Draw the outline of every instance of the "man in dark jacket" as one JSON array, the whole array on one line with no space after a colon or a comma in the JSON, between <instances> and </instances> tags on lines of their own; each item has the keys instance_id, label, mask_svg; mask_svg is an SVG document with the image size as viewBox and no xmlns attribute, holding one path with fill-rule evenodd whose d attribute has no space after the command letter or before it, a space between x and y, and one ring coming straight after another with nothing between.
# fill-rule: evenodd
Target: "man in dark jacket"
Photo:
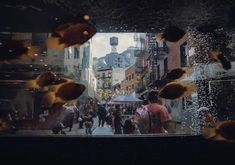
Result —
<instances>
[{"instance_id":1,"label":"man in dark jacket","mask_svg":"<svg viewBox=\"0 0 235 165\"><path fill-rule=\"evenodd\" d=\"M100 124L103 128L104 125L107 113L107 112L104 106L99 105L98 110L98 115L99 125L97 126L100 126Z\"/></svg>"}]
</instances>

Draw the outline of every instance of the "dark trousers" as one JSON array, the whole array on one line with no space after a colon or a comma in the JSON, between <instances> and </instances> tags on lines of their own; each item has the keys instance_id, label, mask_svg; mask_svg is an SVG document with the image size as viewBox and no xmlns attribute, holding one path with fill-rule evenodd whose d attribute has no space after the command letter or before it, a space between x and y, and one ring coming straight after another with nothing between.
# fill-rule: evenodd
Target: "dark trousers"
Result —
<instances>
[{"instance_id":1,"label":"dark trousers","mask_svg":"<svg viewBox=\"0 0 235 165\"><path fill-rule=\"evenodd\" d=\"M79 121L79 128L82 129L83 128L83 124L84 122L83 121Z\"/></svg>"},{"instance_id":2,"label":"dark trousers","mask_svg":"<svg viewBox=\"0 0 235 165\"><path fill-rule=\"evenodd\" d=\"M98 124L99 127L101 125L103 128L105 121L105 119L100 117L98 118L99 122L99 126Z\"/></svg>"}]
</instances>

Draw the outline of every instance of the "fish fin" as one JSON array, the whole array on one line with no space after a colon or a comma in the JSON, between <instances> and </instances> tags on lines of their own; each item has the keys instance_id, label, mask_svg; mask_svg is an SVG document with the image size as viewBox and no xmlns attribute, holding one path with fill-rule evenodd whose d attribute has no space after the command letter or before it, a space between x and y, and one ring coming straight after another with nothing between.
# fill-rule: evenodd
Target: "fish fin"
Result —
<instances>
[{"instance_id":1,"label":"fish fin","mask_svg":"<svg viewBox=\"0 0 235 165\"><path fill-rule=\"evenodd\" d=\"M56 100L55 98L54 103L60 103L65 104L66 102L66 101L58 97L56 97Z\"/></svg>"},{"instance_id":2,"label":"fish fin","mask_svg":"<svg viewBox=\"0 0 235 165\"><path fill-rule=\"evenodd\" d=\"M9 61L5 60L0 63L7 64L11 64Z\"/></svg>"},{"instance_id":3,"label":"fish fin","mask_svg":"<svg viewBox=\"0 0 235 165\"><path fill-rule=\"evenodd\" d=\"M68 104L72 106L72 105L76 105L77 101L77 99L73 99L75 100L71 100L67 102Z\"/></svg>"},{"instance_id":4,"label":"fish fin","mask_svg":"<svg viewBox=\"0 0 235 165\"><path fill-rule=\"evenodd\" d=\"M38 84L37 85L36 80L30 80L26 81L26 87L28 88L32 88L39 89L40 88Z\"/></svg>"},{"instance_id":5,"label":"fish fin","mask_svg":"<svg viewBox=\"0 0 235 165\"><path fill-rule=\"evenodd\" d=\"M207 139L212 138L216 136L216 129L214 128L204 128L202 131L202 133L203 137Z\"/></svg>"},{"instance_id":6,"label":"fish fin","mask_svg":"<svg viewBox=\"0 0 235 165\"><path fill-rule=\"evenodd\" d=\"M62 37L63 37L65 32L63 31L58 31L58 34Z\"/></svg>"},{"instance_id":7,"label":"fish fin","mask_svg":"<svg viewBox=\"0 0 235 165\"><path fill-rule=\"evenodd\" d=\"M81 45L80 44L76 44L74 45L73 46L73 47L78 48L80 48Z\"/></svg>"},{"instance_id":8,"label":"fish fin","mask_svg":"<svg viewBox=\"0 0 235 165\"><path fill-rule=\"evenodd\" d=\"M193 70L191 69L193 68L186 67L182 67L182 71L183 70L186 72L183 74L191 74Z\"/></svg>"},{"instance_id":9,"label":"fish fin","mask_svg":"<svg viewBox=\"0 0 235 165\"><path fill-rule=\"evenodd\" d=\"M211 51L208 53L210 57L218 61L218 56L222 53L219 51Z\"/></svg>"},{"instance_id":10,"label":"fish fin","mask_svg":"<svg viewBox=\"0 0 235 165\"><path fill-rule=\"evenodd\" d=\"M193 83L182 83L186 88L186 90L183 96L184 97L186 97L192 94L192 93L197 91L197 85Z\"/></svg>"},{"instance_id":11,"label":"fish fin","mask_svg":"<svg viewBox=\"0 0 235 165\"><path fill-rule=\"evenodd\" d=\"M65 45L60 43L60 38L58 37L50 37L52 38L48 38L47 43L47 47L50 49L64 49L65 47Z\"/></svg>"},{"instance_id":12,"label":"fish fin","mask_svg":"<svg viewBox=\"0 0 235 165\"><path fill-rule=\"evenodd\" d=\"M163 40L165 40L163 34L164 33L157 33L156 38L157 36L157 41L159 42Z\"/></svg>"},{"instance_id":13,"label":"fish fin","mask_svg":"<svg viewBox=\"0 0 235 165\"><path fill-rule=\"evenodd\" d=\"M49 92L46 94L45 95L43 98L43 101L42 101L44 105L50 106L50 107L55 103L56 99L55 93L53 92Z\"/></svg>"},{"instance_id":14,"label":"fish fin","mask_svg":"<svg viewBox=\"0 0 235 165\"><path fill-rule=\"evenodd\" d=\"M30 46L29 48L28 46L28 51L27 55L32 58L33 58L37 57L40 52L40 48L37 46Z\"/></svg>"},{"instance_id":15,"label":"fish fin","mask_svg":"<svg viewBox=\"0 0 235 165\"><path fill-rule=\"evenodd\" d=\"M213 138L213 140L218 141L227 141L227 139L218 134Z\"/></svg>"},{"instance_id":16,"label":"fish fin","mask_svg":"<svg viewBox=\"0 0 235 165\"><path fill-rule=\"evenodd\" d=\"M21 54L19 58L19 59L24 61L25 60L29 59L30 57L26 54Z\"/></svg>"},{"instance_id":17,"label":"fish fin","mask_svg":"<svg viewBox=\"0 0 235 165\"><path fill-rule=\"evenodd\" d=\"M54 91L53 92L57 90L61 84L57 84L59 85L52 85L48 86L48 90L50 91Z\"/></svg>"}]
</instances>

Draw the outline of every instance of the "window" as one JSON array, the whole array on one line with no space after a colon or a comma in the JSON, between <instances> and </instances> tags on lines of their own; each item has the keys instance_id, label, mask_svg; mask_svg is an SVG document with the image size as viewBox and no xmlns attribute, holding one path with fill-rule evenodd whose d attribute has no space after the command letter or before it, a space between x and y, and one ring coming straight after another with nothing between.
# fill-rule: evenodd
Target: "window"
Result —
<instances>
[{"instance_id":1,"label":"window","mask_svg":"<svg viewBox=\"0 0 235 165\"><path fill-rule=\"evenodd\" d=\"M134 73L132 73L132 79L134 79Z\"/></svg>"},{"instance_id":2,"label":"window","mask_svg":"<svg viewBox=\"0 0 235 165\"><path fill-rule=\"evenodd\" d=\"M129 75L129 81L131 81L131 75Z\"/></svg>"},{"instance_id":3,"label":"window","mask_svg":"<svg viewBox=\"0 0 235 165\"><path fill-rule=\"evenodd\" d=\"M164 60L164 73L167 73L168 71L168 59L166 57Z\"/></svg>"},{"instance_id":4,"label":"window","mask_svg":"<svg viewBox=\"0 0 235 165\"><path fill-rule=\"evenodd\" d=\"M157 79L160 79L160 65L158 65L157 68Z\"/></svg>"},{"instance_id":5,"label":"window","mask_svg":"<svg viewBox=\"0 0 235 165\"><path fill-rule=\"evenodd\" d=\"M70 52L71 51L67 50L67 59L70 59Z\"/></svg>"},{"instance_id":6,"label":"window","mask_svg":"<svg viewBox=\"0 0 235 165\"><path fill-rule=\"evenodd\" d=\"M79 49L80 48L74 48L74 59L78 59L80 55L79 52L80 54Z\"/></svg>"}]
</instances>

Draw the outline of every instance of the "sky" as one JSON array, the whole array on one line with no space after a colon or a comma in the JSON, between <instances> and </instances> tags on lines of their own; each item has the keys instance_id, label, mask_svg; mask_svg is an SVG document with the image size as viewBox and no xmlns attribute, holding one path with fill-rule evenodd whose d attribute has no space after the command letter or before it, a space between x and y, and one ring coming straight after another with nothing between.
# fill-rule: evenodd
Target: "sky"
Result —
<instances>
[{"instance_id":1,"label":"sky","mask_svg":"<svg viewBox=\"0 0 235 165\"><path fill-rule=\"evenodd\" d=\"M134 37L134 33L97 33L92 37L91 42L91 49L92 57L102 57L111 52L111 47L109 43L110 37L114 37L112 36L118 37L118 43L119 43L117 47L117 52L120 53L127 49L127 48L131 46L135 46L136 45L133 38Z\"/></svg>"}]
</instances>

